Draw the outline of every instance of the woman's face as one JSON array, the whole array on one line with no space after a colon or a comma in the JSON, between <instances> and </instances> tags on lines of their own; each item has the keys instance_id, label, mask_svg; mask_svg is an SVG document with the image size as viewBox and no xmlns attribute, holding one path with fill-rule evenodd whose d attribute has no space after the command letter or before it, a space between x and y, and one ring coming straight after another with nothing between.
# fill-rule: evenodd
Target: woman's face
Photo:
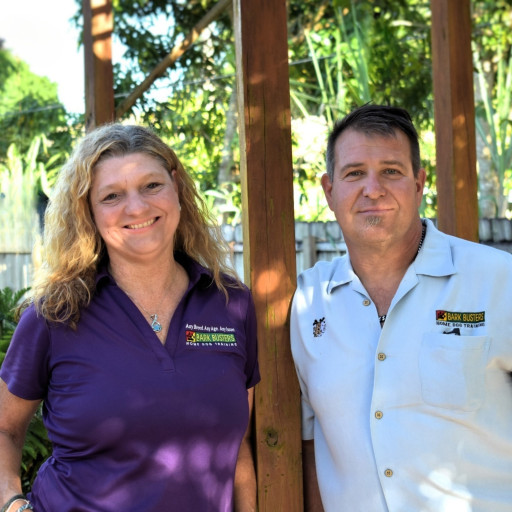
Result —
<instances>
[{"instance_id":1,"label":"woman's face","mask_svg":"<svg viewBox=\"0 0 512 512\"><path fill-rule=\"evenodd\" d=\"M95 224L106 246L111 263L118 261L130 261L135 262L155 258L163 254L172 256L174 237L180 218L180 210L177 185L174 178L176 171L171 176L157 159L143 153L136 153L118 157L111 157L99 163L95 168L89 198Z\"/></svg>"}]
</instances>

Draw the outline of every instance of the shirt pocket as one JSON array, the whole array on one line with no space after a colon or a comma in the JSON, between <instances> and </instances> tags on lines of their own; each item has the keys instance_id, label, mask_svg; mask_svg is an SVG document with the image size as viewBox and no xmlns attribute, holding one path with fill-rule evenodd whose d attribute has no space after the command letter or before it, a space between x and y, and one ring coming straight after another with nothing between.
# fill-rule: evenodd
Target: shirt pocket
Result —
<instances>
[{"instance_id":1,"label":"shirt pocket","mask_svg":"<svg viewBox=\"0 0 512 512\"><path fill-rule=\"evenodd\" d=\"M461 336L438 333L426 333L423 337L419 362L422 396L425 403L436 407L464 411L475 411L481 406L485 395L485 371L490 343L490 336Z\"/></svg>"}]
</instances>

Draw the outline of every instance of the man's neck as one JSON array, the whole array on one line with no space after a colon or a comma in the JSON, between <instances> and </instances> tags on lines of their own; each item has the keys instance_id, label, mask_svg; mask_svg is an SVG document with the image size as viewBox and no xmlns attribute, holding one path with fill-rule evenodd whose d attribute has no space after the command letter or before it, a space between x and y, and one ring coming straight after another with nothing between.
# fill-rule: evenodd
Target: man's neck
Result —
<instances>
[{"instance_id":1,"label":"man's neck","mask_svg":"<svg viewBox=\"0 0 512 512\"><path fill-rule=\"evenodd\" d=\"M424 228L421 223L412 236L405 240L400 244L394 244L390 246L385 243L366 244L362 246L354 247L347 240L347 246L353 270L357 275L377 307L379 315L385 314L395 294L402 279L411 263L416 257L423 243L424 233Z\"/></svg>"}]
</instances>

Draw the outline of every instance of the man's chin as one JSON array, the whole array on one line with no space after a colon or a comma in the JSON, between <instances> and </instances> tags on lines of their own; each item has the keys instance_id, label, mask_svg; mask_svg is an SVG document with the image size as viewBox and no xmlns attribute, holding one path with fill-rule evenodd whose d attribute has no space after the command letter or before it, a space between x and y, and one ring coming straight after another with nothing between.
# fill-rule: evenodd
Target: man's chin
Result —
<instances>
[{"instance_id":1,"label":"man's chin","mask_svg":"<svg viewBox=\"0 0 512 512\"><path fill-rule=\"evenodd\" d=\"M381 224L382 220L382 218L381 216L377 216L373 215L375 216L368 216L366 219L366 223L367 227L375 227Z\"/></svg>"}]
</instances>

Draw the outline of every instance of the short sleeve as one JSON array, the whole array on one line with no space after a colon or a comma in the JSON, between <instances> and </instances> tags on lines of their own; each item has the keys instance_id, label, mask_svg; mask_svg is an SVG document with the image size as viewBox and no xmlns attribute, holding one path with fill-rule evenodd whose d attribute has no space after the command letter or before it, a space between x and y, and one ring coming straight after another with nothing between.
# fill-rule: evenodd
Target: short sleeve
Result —
<instances>
[{"instance_id":1,"label":"short sleeve","mask_svg":"<svg viewBox=\"0 0 512 512\"><path fill-rule=\"evenodd\" d=\"M37 315L33 305L24 311L13 335L0 371L0 377L6 384L11 393L26 400L37 400L45 398L48 386L49 374L50 333L45 319Z\"/></svg>"},{"instance_id":2,"label":"short sleeve","mask_svg":"<svg viewBox=\"0 0 512 512\"><path fill-rule=\"evenodd\" d=\"M314 438L314 431L315 415L313 410L309 401L307 386L301 375L300 368L300 364L303 342L299 325L298 317L297 304L301 291L299 286L296 291L292 300L291 315L291 331L290 329L292 354L301 391L301 407L302 429L302 440L310 440Z\"/></svg>"},{"instance_id":3,"label":"short sleeve","mask_svg":"<svg viewBox=\"0 0 512 512\"><path fill-rule=\"evenodd\" d=\"M257 323L256 318L254 302L251 294L249 290L247 290L248 299L247 304L247 310L245 330L246 332L246 348L247 356L245 368L245 372L247 377L246 386L248 389L257 384L260 380L260 375L258 361Z\"/></svg>"}]
</instances>

